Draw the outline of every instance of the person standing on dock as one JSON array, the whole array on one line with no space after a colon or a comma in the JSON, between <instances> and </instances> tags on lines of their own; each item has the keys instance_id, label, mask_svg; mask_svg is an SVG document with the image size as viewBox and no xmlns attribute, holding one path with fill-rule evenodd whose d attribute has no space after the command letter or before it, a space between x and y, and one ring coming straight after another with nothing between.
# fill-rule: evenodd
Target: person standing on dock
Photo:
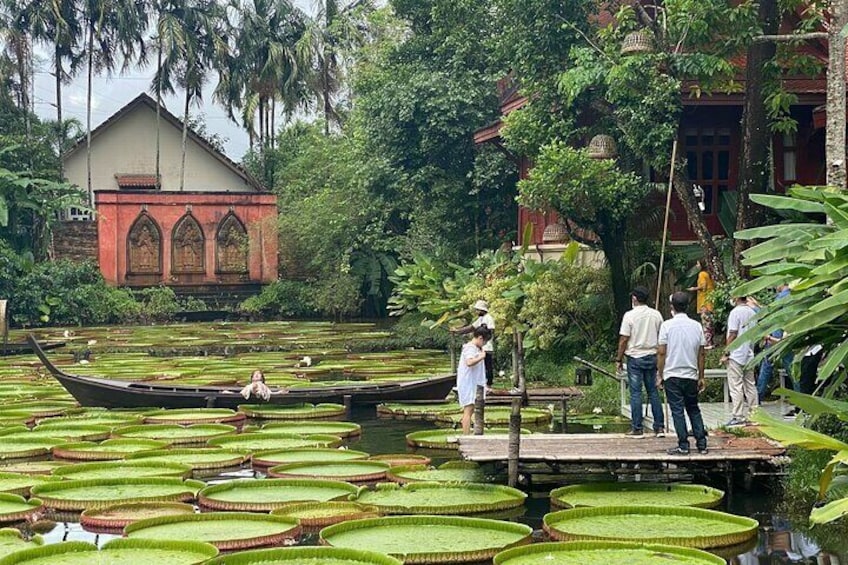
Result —
<instances>
[{"instance_id":1,"label":"person standing on dock","mask_svg":"<svg viewBox=\"0 0 848 565\"><path fill-rule=\"evenodd\" d=\"M697 279L696 285L687 289L691 292L696 292L696 309L701 321L707 343L706 349L712 349L714 342L714 317L713 313L714 307L709 295L714 291L714 282L709 272L706 267L707 263L705 259L698 259L695 264L699 271Z\"/></svg>"},{"instance_id":2,"label":"person standing on dock","mask_svg":"<svg viewBox=\"0 0 848 565\"><path fill-rule=\"evenodd\" d=\"M630 391L631 429L626 435L631 438L639 439L643 438L642 388L643 384L647 392L653 416L653 430L656 437L665 437L664 416L659 393L656 387L658 335L663 319L661 313L647 305L648 289L642 286L636 286L631 293L632 309L623 316L616 360L619 372L622 368L623 360L627 356L627 372Z\"/></svg>"},{"instance_id":3,"label":"person standing on dock","mask_svg":"<svg viewBox=\"0 0 848 565\"><path fill-rule=\"evenodd\" d=\"M494 319L489 312L489 307L487 302L483 300L477 300L473 307L477 314L477 318L469 325L449 330L453 333L462 334L468 334L481 327L489 329L490 337L483 347L486 355L484 362L486 381L486 387L490 391L494 381L494 338L495 323Z\"/></svg>"},{"instance_id":4,"label":"person standing on dock","mask_svg":"<svg viewBox=\"0 0 848 565\"><path fill-rule=\"evenodd\" d=\"M463 345L457 369L457 391L459 403L462 411L461 423L463 434L467 435L471 433L471 426L478 386L485 386L486 380L484 363L486 355L484 349L485 343L490 340L491 333L489 329L484 327L480 327L473 330L472 339Z\"/></svg>"},{"instance_id":5,"label":"person standing on dock","mask_svg":"<svg viewBox=\"0 0 848 565\"><path fill-rule=\"evenodd\" d=\"M746 296L735 297L735 306L729 315L727 325L726 348L720 362L727 363L727 380L732 403L732 417L726 426L741 426L745 424L750 413L758 404L758 396L753 367L747 367L754 357L754 352L750 341L738 339L751 325L756 312Z\"/></svg>"},{"instance_id":6,"label":"person standing on dock","mask_svg":"<svg viewBox=\"0 0 848 565\"><path fill-rule=\"evenodd\" d=\"M663 322L660 328L658 341L657 372L656 384L659 389L665 389L679 445L668 450L669 455L688 455L690 450L686 419L688 414L699 454L708 453L706 433L697 397L705 389L705 354L706 338L702 325L685 314L689 304L689 295L684 292L675 292L671 297L672 319Z\"/></svg>"}]
</instances>

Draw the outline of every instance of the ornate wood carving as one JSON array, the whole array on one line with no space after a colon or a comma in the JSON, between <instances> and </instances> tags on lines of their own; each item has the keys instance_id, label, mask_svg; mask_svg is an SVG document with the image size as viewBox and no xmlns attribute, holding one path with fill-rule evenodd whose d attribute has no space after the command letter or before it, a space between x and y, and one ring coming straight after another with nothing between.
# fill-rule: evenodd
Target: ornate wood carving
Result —
<instances>
[{"instance_id":1,"label":"ornate wood carving","mask_svg":"<svg viewBox=\"0 0 848 565\"><path fill-rule=\"evenodd\" d=\"M188 212L174 226L172 238L172 265L171 272L177 274L205 273L205 239L199 222Z\"/></svg>"},{"instance_id":2,"label":"ornate wood carving","mask_svg":"<svg viewBox=\"0 0 848 565\"><path fill-rule=\"evenodd\" d=\"M217 268L215 272L233 274L246 274L248 270L248 235L245 226L233 212L229 212L219 224L216 236L216 256Z\"/></svg>"},{"instance_id":3,"label":"ornate wood carving","mask_svg":"<svg viewBox=\"0 0 848 565\"><path fill-rule=\"evenodd\" d=\"M131 227L127 237L127 275L162 275L162 237L160 228L152 217L147 212L142 211Z\"/></svg>"}]
</instances>

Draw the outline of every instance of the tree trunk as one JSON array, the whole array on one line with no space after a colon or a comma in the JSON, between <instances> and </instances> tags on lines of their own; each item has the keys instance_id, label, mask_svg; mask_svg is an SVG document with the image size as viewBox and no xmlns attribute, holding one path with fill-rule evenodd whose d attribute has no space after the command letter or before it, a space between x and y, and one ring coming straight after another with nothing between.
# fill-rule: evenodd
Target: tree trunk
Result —
<instances>
[{"instance_id":1,"label":"tree trunk","mask_svg":"<svg viewBox=\"0 0 848 565\"><path fill-rule=\"evenodd\" d=\"M624 259L625 253L625 231L623 226L610 226L610 229L599 230L598 234L610 271L610 279L613 296L616 318L619 324L623 316L630 306L629 293L630 295L629 278L626 272ZM602 221L603 225L610 225Z\"/></svg>"},{"instance_id":2,"label":"tree trunk","mask_svg":"<svg viewBox=\"0 0 848 565\"><path fill-rule=\"evenodd\" d=\"M826 136L825 140L827 185L846 190L846 166L845 162L846 152L845 148L846 138L846 41L841 32L848 22L848 0L830 0L830 21L828 29L828 44L829 56L827 76L826 119Z\"/></svg>"},{"instance_id":3,"label":"tree trunk","mask_svg":"<svg viewBox=\"0 0 848 565\"><path fill-rule=\"evenodd\" d=\"M329 136L329 126L332 112L330 100L329 71L329 64L326 51L325 53L322 68L322 82L323 108L325 121L324 128L324 132L325 136Z\"/></svg>"},{"instance_id":4,"label":"tree trunk","mask_svg":"<svg viewBox=\"0 0 848 565\"><path fill-rule=\"evenodd\" d=\"M742 138L739 159L739 176L737 192L736 231L740 231L745 229L762 225L766 219L765 210L750 200L749 195L768 192L772 170L769 151L772 141L772 134L769 128L764 89L766 80L765 73L765 66L776 54L776 44L772 42L758 42L750 45L747 50L746 85L742 125ZM758 7L758 18L764 34L772 35L778 33L779 23L777 0L760 0ZM747 270L742 264L742 252L752 245L750 241L736 239L734 243L733 267L740 275L745 276Z\"/></svg>"},{"instance_id":5,"label":"tree trunk","mask_svg":"<svg viewBox=\"0 0 848 565\"><path fill-rule=\"evenodd\" d=\"M260 95L258 112L259 116L259 141L260 151L264 150L265 143L264 136L264 99Z\"/></svg>"},{"instance_id":6,"label":"tree trunk","mask_svg":"<svg viewBox=\"0 0 848 565\"><path fill-rule=\"evenodd\" d=\"M58 146L58 154L60 158L58 162L60 180L64 180L64 165L62 157L65 143L65 128L63 120L62 97L62 82L63 72L61 55L57 36L54 53L54 61L56 80L56 95Z\"/></svg>"},{"instance_id":7,"label":"tree trunk","mask_svg":"<svg viewBox=\"0 0 848 565\"><path fill-rule=\"evenodd\" d=\"M271 97L271 112L270 141L270 145L271 149L275 149L276 125L275 127L276 109L276 101L275 97Z\"/></svg>"},{"instance_id":8,"label":"tree trunk","mask_svg":"<svg viewBox=\"0 0 848 565\"><path fill-rule=\"evenodd\" d=\"M189 111L191 96L188 87L186 90L185 98L183 122L181 159L180 182L180 191L184 191L185 182L186 157L188 124L189 116Z\"/></svg>"},{"instance_id":9,"label":"tree trunk","mask_svg":"<svg viewBox=\"0 0 848 565\"><path fill-rule=\"evenodd\" d=\"M704 220L694 193L692 184L685 175L685 168L683 163L678 163L675 167L673 182L673 188L686 213L689 227L695 235L703 251L707 264L708 269L715 282L720 283L725 282L727 278L722 260L711 234Z\"/></svg>"},{"instance_id":10,"label":"tree trunk","mask_svg":"<svg viewBox=\"0 0 848 565\"><path fill-rule=\"evenodd\" d=\"M156 187L157 189L161 188L161 174L160 170L161 166L160 159L161 152L160 129L162 100L161 99L161 77L163 61L162 60L162 41L160 36L158 43L157 66L157 75L159 78L156 82L156 132L155 155L155 165Z\"/></svg>"},{"instance_id":11,"label":"tree trunk","mask_svg":"<svg viewBox=\"0 0 848 565\"><path fill-rule=\"evenodd\" d=\"M86 105L86 126L87 132L86 141L87 157L86 155L87 171L87 189L89 201L89 206L93 208L94 204L94 200L92 186L91 161L91 132L92 96L93 66L94 34L94 27L89 27L88 50L87 100Z\"/></svg>"}]
</instances>

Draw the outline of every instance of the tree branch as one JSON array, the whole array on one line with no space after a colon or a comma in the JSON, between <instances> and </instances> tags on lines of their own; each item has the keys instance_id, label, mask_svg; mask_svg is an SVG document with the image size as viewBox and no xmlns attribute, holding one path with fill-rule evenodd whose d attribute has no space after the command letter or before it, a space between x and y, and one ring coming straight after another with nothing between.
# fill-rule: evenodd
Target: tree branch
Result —
<instances>
[{"instance_id":1,"label":"tree branch","mask_svg":"<svg viewBox=\"0 0 848 565\"><path fill-rule=\"evenodd\" d=\"M764 35L756 36L752 38L753 43L770 42L787 42L799 40L823 40L828 38L828 34L825 32L808 32L810 33L790 34Z\"/></svg>"}]
</instances>

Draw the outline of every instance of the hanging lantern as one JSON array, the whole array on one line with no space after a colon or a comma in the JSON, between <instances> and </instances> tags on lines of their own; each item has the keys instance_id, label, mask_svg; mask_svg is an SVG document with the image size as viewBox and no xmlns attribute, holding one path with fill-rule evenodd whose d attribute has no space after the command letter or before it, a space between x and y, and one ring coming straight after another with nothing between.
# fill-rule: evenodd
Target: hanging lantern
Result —
<instances>
[{"instance_id":1,"label":"hanging lantern","mask_svg":"<svg viewBox=\"0 0 848 565\"><path fill-rule=\"evenodd\" d=\"M588 146L588 154L590 158L597 159L614 159L617 155L617 146L615 141L610 135L600 134L592 138Z\"/></svg>"},{"instance_id":2,"label":"hanging lantern","mask_svg":"<svg viewBox=\"0 0 848 565\"><path fill-rule=\"evenodd\" d=\"M561 221L557 221L556 223L548 224L543 231L542 240L543 244L563 243L569 241L569 236L565 224Z\"/></svg>"},{"instance_id":3,"label":"hanging lantern","mask_svg":"<svg viewBox=\"0 0 848 565\"><path fill-rule=\"evenodd\" d=\"M623 41L620 53L624 55L645 54L653 52L653 44L651 34L644 30L639 30L628 33L625 37Z\"/></svg>"}]
</instances>

